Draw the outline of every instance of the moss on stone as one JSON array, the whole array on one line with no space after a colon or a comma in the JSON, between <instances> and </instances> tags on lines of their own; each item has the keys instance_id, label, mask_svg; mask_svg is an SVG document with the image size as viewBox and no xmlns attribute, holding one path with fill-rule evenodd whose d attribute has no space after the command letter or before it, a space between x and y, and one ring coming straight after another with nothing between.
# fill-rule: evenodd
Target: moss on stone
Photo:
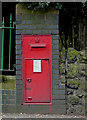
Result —
<instances>
[{"instance_id":1,"label":"moss on stone","mask_svg":"<svg viewBox=\"0 0 87 120\"><path fill-rule=\"evenodd\" d=\"M86 71L81 71L81 76L85 77L84 76L86 75L85 72Z\"/></svg>"},{"instance_id":2,"label":"moss on stone","mask_svg":"<svg viewBox=\"0 0 87 120\"><path fill-rule=\"evenodd\" d=\"M68 72L67 73L69 78L73 78L77 76L78 74L78 64L69 64L68 68Z\"/></svg>"},{"instance_id":3,"label":"moss on stone","mask_svg":"<svg viewBox=\"0 0 87 120\"><path fill-rule=\"evenodd\" d=\"M65 61L65 49L63 47L63 49L59 51L59 64L66 62Z\"/></svg>"},{"instance_id":4,"label":"moss on stone","mask_svg":"<svg viewBox=\"0 0 87 120\"><path fill-rule=\"evenodd\" d=\"M79 69L80 71L84 71L85 69L85 64L79 64Z\"/></svg>"},{"instance_id":5,"label":"moss on stone","mask_svg":"<svg viewBox=\"0 0 87 120\"><path fill-rule=\"evenodd\" d=\"M68 89L67 87L67 95L72 95L74 91L73 89Z\"/></svg>"},{"instance_id":6,"label":"moss on stone","mask_svg":"<svg viewBox=\"0 0 87 120\"><path fill-rule=\"evenodd\" d=\"M80 82L80 85L81 89L87 92L87 83L85 81L81 81L83 82Z\"/></svg>"},{"instance_id":7,"label":"moss on stone","mask_svg":"<svg viewBox=\"0 0 87 120\"><path fill-rule=\"evenodd\" d=\"M73 105L78 104L80 99L76 96L74 95L73 94L70 98L70 103Z\"/></svg>"},{"instance_id":8,"label":"moss on stone","mask_svg":"<svg viewBox=\"0 0 87 120\"><path fill-rule=\"evenodd\" d=\"M66 82L66 79L64 78L60 78L61 83L65 84L64 83Z\"/></svg>"},{"instance_id":9,"label":"moss on stone","mask_svg":"<svg viewBox=\"0 0 87 120\"><path fill-rule=\"evenodd\" d=\"M79 80L80 86L79 85L80 89L86 92L87 90L87 83L85 79L85 77L83 77Z\"/></svg>"},{"instance_id":10,"label":"moss on stone","mask_svg":"<svg viewBox=\"0 0 87 120\"><path fill-rule=\"evenodd\" d=\"M82 89L80 85L78 91L77 89L75 93L76 95L77 96L82 99L84 96L85 98L85 91L83 90Z\"/></svg>"},{"instance_id":11,"label":"moss on stone","mask_svg":"<svg viewBox=\"0 0 87 120\"><path fill-rule=\"evenodd\" d=\"M69 88L76 89L78 88L80 83L78 82L80 81L74 80L68 80L67 83L67 85Z\"/></svg>"},{"instance_id":12,"label":"moss on stone","mask_svg":"<svg viewBox=\"0 0 87 120\"><path fill-rule=\"evenodd\" d=\"M78 55L78 51L73 48L68 48L67 59L68 57L68 62L71 63L75 62L77 59Z\"/></svg>"},{"instance_id":13,"label":"moss on stone","mask_svg":"<svg viewBox=\"0 0 87 120\"><path fill-rule=\"evenodd\" d=\"M59 72L60 74L64 74L65 72L65 64L62 63L59 67Z\"/></svg>"},{"instance_id":14,"label":"moss on stone","mask_svg":"<svg viewBox=\"0 0 87 120\"><path fill-rule=\"evenodd\" d=\"M85 54L85 50L81 50L83 51L80 51L79 60L80 61L78 62L85 63L85 60L87 60L87 56Z\"/></svg>"},{"instance_id":15,"label":"moss on stone","mask_svg":"<svg viewBox=\"0 0 87 120\"><path fill-rule=\"evenodd\" d=\"M82 105L86 106L85 105L85 97L83 97L82 100Z\"/></svg>"},{"instance_id":16,"label":"moss on stone","mask_svg":"<svg viewBox=\"0 0 87 120\"><path fill-rule=\"evenodd\" d=\"M80 76L84 77L86 75L85 68L85 64L78 64L78 74L79 78Z\"/></svg>"},{"instance_id":17,"label":"moss on stone","mask_svg":"<svg viewBox=\"0 0 87 120\"><path fill-rule=\"evenodd\" d=\"M32 8L30 9L26 6L29 6L27 4L29 3L25 3L21 2L22 3L18 3L16 6L16 14L23 14L21 15L26 14L34 14L38 13L36 14L45 13L49 14L50 13L59 14L59 11L57 10L54 9L56 8L50 8L50 10L48 9L49 10L43 9L39 9L36 11Z\"/></svg>"}]
</instances>

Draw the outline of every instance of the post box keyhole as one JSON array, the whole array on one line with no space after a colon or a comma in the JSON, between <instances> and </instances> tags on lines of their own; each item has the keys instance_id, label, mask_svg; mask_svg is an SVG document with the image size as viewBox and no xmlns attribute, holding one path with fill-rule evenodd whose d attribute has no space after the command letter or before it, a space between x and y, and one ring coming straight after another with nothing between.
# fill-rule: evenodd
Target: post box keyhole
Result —
<instances>
[{"instance_id":1,"label":"post box keyhole","mask_svg":"<svg viewBox=\"0 0 87 120\"><path fill-rule=\"evenodd\" d=\"M28 80L27 78L27 82L30 82L28 83L32 82L32 80L30 77Z\"/></svg>"}]
</instances>

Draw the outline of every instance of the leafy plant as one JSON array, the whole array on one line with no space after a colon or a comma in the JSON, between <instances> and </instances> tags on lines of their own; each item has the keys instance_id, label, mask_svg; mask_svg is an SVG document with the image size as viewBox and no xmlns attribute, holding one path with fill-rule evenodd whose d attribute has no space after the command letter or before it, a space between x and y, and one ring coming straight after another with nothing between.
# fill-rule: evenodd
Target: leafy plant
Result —
<instances>
[{"instance_id":1,"label":"leafy plant","mask_svg":"<svg viewBox=\"0 0 87 120\"><path fill-rule=\"evenodd\" d=\"M48 10L46 9L52 8L57 9L61 9L62 8L62 4L61 4L58 2L27 2L29 3L25 2L27 3L20 3L22 4L28 9L32 9L36 11L36 10L41 9Z\"/></svg>"},{"instance_id":2,"label":"leafy plant","mask_svg":"<svg viewBox=\"0 0 87 120\"><path fill-rule=\"evenodd\" d=\"M7 81L7 79L5 75L0 75L0 82L6 83Z\"/></svg>"}]
</instances>

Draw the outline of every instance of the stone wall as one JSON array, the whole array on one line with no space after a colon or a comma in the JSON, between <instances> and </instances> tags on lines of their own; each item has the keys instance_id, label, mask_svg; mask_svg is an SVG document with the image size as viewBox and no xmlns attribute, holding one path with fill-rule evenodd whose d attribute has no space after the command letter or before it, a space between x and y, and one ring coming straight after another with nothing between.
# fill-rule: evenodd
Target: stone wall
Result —
<instances>
[{"instance_id":1,"label":"stone wall","mask_svg":"<svg viewBox=\"0 0 87 120\"><path fill-rule=\"evenodd\" d=\"M16 97L15 99L16 95L16 91L14 90L0 90L0 96L1 94L0 100L0 104L2 107L2 113L8 112L9 114L9 112L12 113L14 112L15 114L16 108Z\"/></svg>"},{"instance_id":2,"label":"stone wall","mask_svg":"<svg viewBox=\"0 0 87 120\"><path fill-rule=\"evenodd\" d=\"M87 73L85 71L85 61L87 58L85 56L85 50L80 51L76 51L76 50L72 48L68 48L67 56L68 64L67 79L67 83L66 87L67 91L67 114L82 115L86 114L85 113L85 93L87 90L87 86L85 86L85 76L87 76ZM66 81L65 76L65 52L64 48L61 52L60 50L60 84L65 84Z\"/></svg>"}]
</instances>

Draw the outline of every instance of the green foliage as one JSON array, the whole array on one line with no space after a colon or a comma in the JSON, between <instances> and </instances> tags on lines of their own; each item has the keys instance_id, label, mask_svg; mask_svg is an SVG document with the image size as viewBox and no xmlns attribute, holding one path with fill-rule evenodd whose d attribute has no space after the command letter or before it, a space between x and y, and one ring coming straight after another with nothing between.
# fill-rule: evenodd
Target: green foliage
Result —
<instances>
[{"instance_id":1,"label":"green foliage","mask_svg":"<svg viewBox=\"0 0 87 120\"><path fill-rule=\"evenodd\" d=\"M83 9L85 16L87 16L87 1L83 3Z\"/></svg>"},{"instance_id":2,"label":"green foliage","mask_svg":"<svg viewBox=\"0 0 87 120\"><path fill-rule=\"evenodd\" d=\"M26 8L29 9L33 9L34 11L41 10L41 9L48 10L49 8L53 8L57 10L57 9L61 9L62 8L62 4L58 2L27 2L23 3L24 2L20 3Z\"/></svg>"},{"instance_id":3,"label":"green foliage","mask_svg":"<svg viewBox=\"0 0 87 120\"><path fill-rule=\"evenodd\" d=\"M83 4L82 2L78 3L74 2L76 3L62 3L62 7L63 6L61 10L60 11L60 27L61 25L60 30L60 36L62 36L62 32L65 36L65 39L61 40L64 42L62 43L66 43L65 46L66 48L66 46L73 47L78 50L80 50L84 48L84 43L85 45L84 41L86 40L82 40L85 38L82 36L84 38L79 39L79 33L80 35L84 32L81 32L81 28L79 31L79 24L82 23L80 24L85 24L84 21L85 14L83 13L86 13L87 15L87 12L86 12L83 11L85 10L87 11L87 5L87 3L85 8L86 8L86 9L84 9L83 8ZM83 41L83 45L82 43ZM68 19L65 19L66 18Z\"/></svg>"},{"instance_id":4,"label":"green foliage","mask_svg":"<svg viewBox=\"0 0 87 120\"><path fill-rule=\"evenodd\" d=\"M85 72L86 71L81 71L81 76L85 77L84 76L86 75Z\"/></svg>"},{"instance_id":5,"label":"green foliage","mask_svg":"<svg viewBox=\"0 0 87 120\"><path fill-rule=\"evenodd\" d=\"M14 79L6 77L5 75L0 75L0 89L10 89L15 90L16 86L16 83Z\"/></svg>"},{"instance_id":6,"label":"green foliage","mask_svg":"<svg viewBox=\"0 0 87 120\"><path fill-rule=\"evenodd\" d=\"M60 36L59 37L59 50L60 52L63 48L63 46Z\"/></svg>"},{"instance_id":7,"label":"green foliage","mask_svg":"<svg viewBox=\"0 0 87 120\"><path fill-rule=\"evenodd\" d=\"M86 93L87 91L87 83L85 79L84 79L80 81L80 85L81 89L85 91Z\"/></svg>"},{"instance_id":8,"label":"green foliage","mask_svg":"<svg viewBox=\"0 0 87 120\"><path fill-rule=\"evenodd\" d=\"M60 64L65 62L65 49L63 47L59 52L59 64L62 65Z\"/></svg>"},{"instance_id":9,"label":"green foliage","mask_svg":"<svg viewBox=\"0 0 87 120\"><path fill-rule=\"evenodd\" d=\"M80 84L78 80L69 80L68 79L67 84L70 88L73 88L77 89Z\"/></svg>"},{"instance_id":10,"label":"green foliage","mask_svg":"<svg viewBox=\"0 0 87 120\"><path fill-rule=\"evenodd\" d=\"M67 59L68 57L68 62L75 62L77 60L78 52L78 51L73 48L68 48Z\"/></svg>"},{"instance_id":11,"label":"green foliage","mask_svg":"<svg viewBox=\"0 0 87 120\"><path fill-rule=\"evenodd\" d=\"M0 82L5 83L8 81L5 75L0 75Z\"/></svg>"},{"instance_id":12,"label":"green foliage","mask_svg":"<svg viewBox=\"0 0 87 120\"><path fill-rule=\"evenodd\" d=\"M70 103L73 105L74 105L79 103L79 98L77 97L78 96L72 95L70 99Z\"/></svg>"},{"instance_id":13,"label":"green foliage","mask_svg":"<svg viewBox=\"0 0 87 120\"><path fill-rule=\"evenodd\" d=\"M73 78L77 76L78 74L78 66L80 65L76 64L70 64L68 68L68 76L69 78Z\"/></svg>"},{"instance_id":14,"label":"green foliage","mask_svg":"<svg viewBox=\"0 0 87 120\"><path fill-rule=\"evenodd\" d=\"M79 67L80 72L81 71L85 71L85 64L81 64L80 62Z\"/></svg>"},{"instance_id":15,"label":"green foliage","mask_svg":"<svg viewBox=\"0 0 87 120\"><path fill-rule=\"evenodd\" d=\"M56 9L61 9L62 7L62 5L60 3L56 2L29 2L27 5L28 10L29 9L33 9L32 8L35 10L41 9L45 9L45 10L51 7L52 9L52 7Z\"/></svg>"}]
</instances>

